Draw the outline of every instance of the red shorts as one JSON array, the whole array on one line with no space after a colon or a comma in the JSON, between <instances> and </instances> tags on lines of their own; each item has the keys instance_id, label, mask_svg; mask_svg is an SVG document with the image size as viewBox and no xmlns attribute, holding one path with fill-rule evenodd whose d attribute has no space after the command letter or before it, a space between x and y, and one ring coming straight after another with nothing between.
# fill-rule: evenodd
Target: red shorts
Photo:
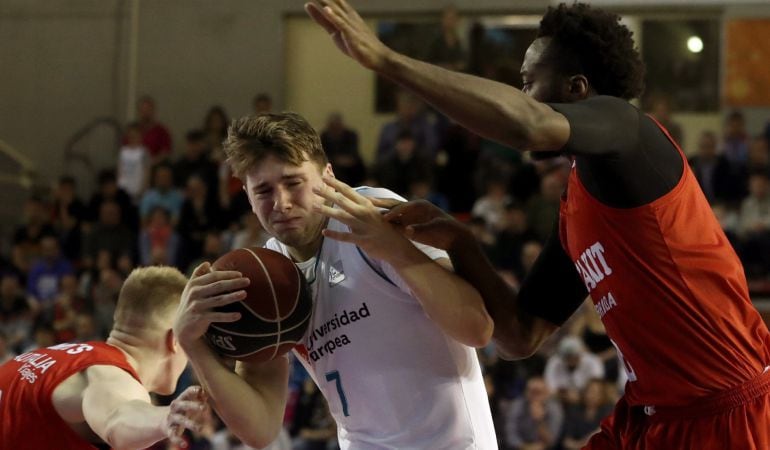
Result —
<instances>
[{"instance_id":1,"label":"red shorts","mask_svg":"<svg viewBox=\"0 0 770 450\"><path fill-rule=\"evenodd\" d=\"M590 439L584 450L728 450L770 450L770 370L736 388L696 402L690 406L678 408L659 408L649 416L643 407L630 407L622 397L612 414L601 423L600 431Z\"/></svg>"}]
</instances>

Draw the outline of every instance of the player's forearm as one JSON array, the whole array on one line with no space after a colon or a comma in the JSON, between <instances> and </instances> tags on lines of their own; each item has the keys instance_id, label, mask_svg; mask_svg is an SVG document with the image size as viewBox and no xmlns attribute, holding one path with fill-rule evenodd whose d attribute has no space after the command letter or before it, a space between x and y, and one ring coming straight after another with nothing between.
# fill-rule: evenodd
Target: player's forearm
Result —
<instances>
[{"instance_id":1,"label":"player's forearm","mask_svg":"<svg viewBox=\"0 0 770 450\"><path fill-rule=\"evenodd\" d=\"M476 134L519 150L558 150L565 144L548 133L540 132L557 114L549 107L533 99L514 87L494 81L449 70L413 59L395 52L388 52L382 65L378 70L380 74L409 89L439 110Z\"/></svg>"},{"instance_id":2,"label":"player's forearm","mask_svg":"<svg viewBox=\"0 0 770 450\"><path fill-rule=\"evenodd\" d=\"M164 428L165 421L169 411L169 407L158 407L142 401L129 401L121 405L112 412L106 421L104 436L107 443L115 450L124 450L142 448L146 448L167 437Z\"/></svg>"},{"instance_id":3,"label":"player's forearm","mask_svg":"<svg viewBox=\"0 0 770 450\"><path fill-rule=\"evenodd\" d=\"M279 433L285 404L272 404L267 396L263 395L257 387L251 385L219 360L202 339L184 347L198 379L209 397L211 404L230 431L250 447L261 448L272 442Z\"/></svg>"},{"instance_id":4,"label":"player's forearm","mask_svg":"<svg viewBox=\"0 0 770 450\"><path fill-rule=\"evenodd\" d=\"M493 339L497 345L498 352L506 359L519 359L531 356L550 333L546 330L541 330L542 321L520 311L517 307L517 296L513 289L501 278L471 234L456 240L456 245L448 250L455 272L477 289L494 323Z\"/></svg>"},{"instance_id":5,"label":"player's forearm","mask_svg":"<svg viewBox=\"0 0 770 450\"><path fill-rule=\"evenodd\" d=\"M432 260L412 245L409 242L395 260L388 261L409 288L420 303L428 317L432 320L447 334L462 344L478 348L486 346L492 337L493 321L487 312L479 292L463 279Z\"/></svg>"}]
</instances>

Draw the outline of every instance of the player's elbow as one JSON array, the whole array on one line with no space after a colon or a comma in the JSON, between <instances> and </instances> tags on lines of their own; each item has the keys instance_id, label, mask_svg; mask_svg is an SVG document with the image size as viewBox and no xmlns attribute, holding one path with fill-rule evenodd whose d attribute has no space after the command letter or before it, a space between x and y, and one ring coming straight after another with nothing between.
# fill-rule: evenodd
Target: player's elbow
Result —
<instances>
[{"instance_id":1,"label":"player's elbow","mask_svg":"<svg viewBox=\"0 0 770 450\"><path fill-rule=\"evenodd\" d=\"M468 333L468 337L465 344L474 348L483 348L489 345L492 339L494 328L494 323L487 313L485 311L482 316L477 322L472 329L470 333Z\"/></svg>"},{"instance_id":2,"label":"player's elbow","mask_svg":"<svg viewBox=\"0 0 770 450\"><path fill-rule=\"evenodd\" d=\"M496 347L497 354L502 360L510 361L526 359L534 355L540 346L535 347L523 345L503 345L498 343Z\"/></svg>"},{"instance_id":3,"label":"player's elbow","mask_svg":"<svg viewBox=\"0 0 770 450\"><path fill-rule=\"evenodd\" d=\"M269 446L272 440L268 440L257 437L246 437L244 438L240 438L241 442L245 445L250 448L260 449Z\"/></svg>"},{"instance_id":4,"label":"player's elbow","mask_svg":"<svg viewBox=\"0 0 770 450\"><path fill-rule=\"evenodd\" d=\"M267 447L278 437L279 431L278 429L274 430L256 429L242 435L238 436L242 443L251 448L255 448L259 449Z\"/></svg>"},{"instance_id":5,"label":"player's elbow","mask_svg":"<svg viewBox=\"0 0 770 450\"><path fill-rule=\"evenodd\" d=\"M271 420L273 419L258 423L250 423L248 426L242 427L236 432L233 430L237 437L247 446L251 448L264 448L269 446L278 436L281 430L282 425L280 420Z\"/></svg>"},{"instance_id":6,"label":"player's elbow","mask_svg":"<svg viewBox=\"0 0 770 450\"><path fill-rule=\"evenodd\" d=\"M539 350L543 341L538 336L530 334L512 333L504 335L499 334L494 336L496 352L501 359L510 361L524 359L531 357Z\"/></svg>"}]
</instances>

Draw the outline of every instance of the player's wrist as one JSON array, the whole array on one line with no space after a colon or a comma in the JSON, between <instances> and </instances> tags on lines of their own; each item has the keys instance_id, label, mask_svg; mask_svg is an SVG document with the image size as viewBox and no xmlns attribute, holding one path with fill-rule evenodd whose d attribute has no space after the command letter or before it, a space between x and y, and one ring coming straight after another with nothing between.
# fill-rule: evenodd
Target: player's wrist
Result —
<instances>
[{"instance_id":1,"label":"player's wrist","mask_svg":"<svg viewBox=\"0 0 770 450\"><path fill-rule=\"evenodd\" d=\"M446 250L450 255L455 254L463 254L467 252L475 245L477 245L477 241L468 227L457 221L453 221L451 231Z\"/></svg>"},{"instance_id":2,"label":"player's wrist","mask_svg":"<svg viewBox=\"0 0 770 450\"><path fill-rule=\"evenodd\" d=\"M200 355L205 354L212 354L213 350L211 348L205 340L203 336L199 336L201 337L190 339L180 339L179 342L181 347L184 351L188 358L193 359Z\"/></svg>"},{"instance_id":3,"label":"player's wrist","mask_svg":"<svg viewBox=\"0 0 770 450\"><path fill-rule=\"evenodd\" d=\"M376 60L376 64L371 69L383 75L387 76L398 72L401 66L403 66L405 57L402 55L383 44L381 53Z\"/></svg>"}]
</instances>

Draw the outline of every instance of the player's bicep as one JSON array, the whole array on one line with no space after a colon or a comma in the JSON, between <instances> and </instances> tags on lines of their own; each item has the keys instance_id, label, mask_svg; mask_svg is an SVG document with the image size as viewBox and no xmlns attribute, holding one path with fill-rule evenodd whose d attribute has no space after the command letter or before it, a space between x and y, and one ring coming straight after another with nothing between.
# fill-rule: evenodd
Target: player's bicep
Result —
<instances>
[{"instance_id":1,"label":"player's bicep","mask_svg":"<svg viewBox=\"0 0 770 450\"><path fill-rule=\"evenodd\" d=\"M617 156L629 153L639 148L639 132L640 126L638 110L625 100L614 97L604 96L596 96L588 99L572 103L549 104L549 106L565 117L569 127L569 137L561 151L566 154L588 156Z\"/></svg>"},{"instance_id":2,"label":"player's bicep","mask_svg":"<svg viewBox=\"0 0 770 450\"><path fill-rule=\"evenodd\" d=\"M111 423L117 410L128 402L134 401L143 403L151 404L150 396L144 387L134 378L123 369L113 366L91 366L86 371L87 385L83 393L83 415L90 428L103 440L107 441Z\"/></svg>"},{"instance_id":3,"label":"player's bicep","mask_svg":"<svg viewBox=\"0 0 770 450\"><path fill-rule=\"evenodd\" d=\"M413 245L435 263L447 270L451 272L455 272L447 252L436 248L412 241L411 241ZM381 263L380 268L385 278L397 287L403 292L411 296L412 294L411 288L408 285L398 274L395 268L386 263Z\"/></svg>"},{"instance_id":4,"label":"player's bicep","mask_svg":"<svg viewBox=\"0 0 770 450\"><path fill-rule=\"evenodd\" d=\"M542 251L530 272L524 279L517 297L517 304L521 310L535 317L543 319L556 326L561 326L581 305L588 294L587 290L573 263L562 246L559 238L558 223L549 237Z\"/></svg>"}]
</instances>

